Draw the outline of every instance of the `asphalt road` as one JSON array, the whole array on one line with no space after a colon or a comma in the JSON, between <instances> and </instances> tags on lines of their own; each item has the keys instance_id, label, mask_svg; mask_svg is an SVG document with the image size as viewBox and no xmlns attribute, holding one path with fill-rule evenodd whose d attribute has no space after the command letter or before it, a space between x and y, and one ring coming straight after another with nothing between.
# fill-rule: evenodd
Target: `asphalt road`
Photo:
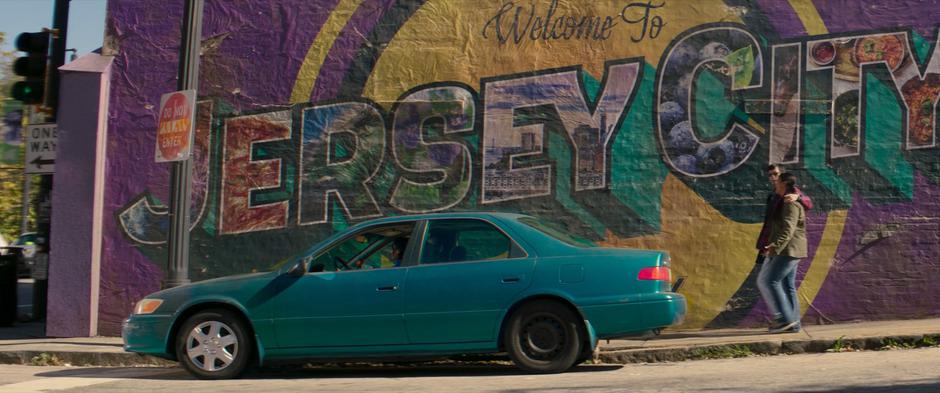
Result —
<instances>
[{"instance_id":1,"label":"asphalt road","mask_svg":"<svg viewBox=\"0 0 940 393\"><path fill-rule=\"evenodd\" d=\"M394 368L364 367L333 367L310 369L267 369L251 372L242 379L225 381L199 381L177 368L80 368L76 367L0 366L0 393L13 392L23 393L44 391L65 392L236 391L269 392L309 391L332 392L563 392L811 392L940 392L940 347L922 349L814 354L647 364L581 366L567 373L551 375L527 375L507 365L455 365Z\"/></svg>"}]
</instances>

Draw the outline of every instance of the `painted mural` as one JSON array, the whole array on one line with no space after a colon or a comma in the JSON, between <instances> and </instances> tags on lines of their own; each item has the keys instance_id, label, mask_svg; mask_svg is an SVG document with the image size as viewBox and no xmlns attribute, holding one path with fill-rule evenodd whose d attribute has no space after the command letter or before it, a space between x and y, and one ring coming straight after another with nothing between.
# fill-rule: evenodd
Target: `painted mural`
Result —
<instances>
[{"instance_id":1,"label":"painted mural","mask_svg":"<svg viewBox=\"0 0 940 393\"><path fill-rule=\"evenodd\" d=\"M920 1L728 0L565 1L349 0L207 2L204 21L194 172L190 277L195 280L264 269L348 225L374 217L444 211L475 210L513 211L554 219L572 231L606 246L666 249L672 254L675 274L683 277L691 312L683 328L763 325L767 313L755 287L755 244L770 187L763 170L771 162L785 165L816 205L808 214L810 256L799 264L799 292L806 323L926 317L940 315L940 230L940 148L937 144L937 102L940 97L940 61L934 4ZM159 95L174 89L182 0L162 2L109 2L107 50L116 56L111 96L106 205L114 218L107 223L99 325L103 334L114 334L136 300L159 287L165 266L169 166L150 162Z\"/></svg>"}]
</instances>

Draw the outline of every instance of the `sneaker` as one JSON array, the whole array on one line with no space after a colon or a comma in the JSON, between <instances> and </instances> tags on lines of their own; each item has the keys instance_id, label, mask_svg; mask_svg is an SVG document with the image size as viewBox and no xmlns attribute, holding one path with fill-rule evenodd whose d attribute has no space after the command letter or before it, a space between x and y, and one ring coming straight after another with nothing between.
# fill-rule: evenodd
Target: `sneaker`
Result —
<instances>
[{"instance_id":1,"label":"sneaker","mask_svg":"<svg viewBox=\"0 0 940 393\"><path fill-rule=\"evenodd\" d=\"M769 331L771 333L794 333L800 331L800 321L794 321L787 324L780 326L770 328Z\"/></svg>"},{"instance_id":2,"label":"sneaker","mask_svg":"<svg viewBox=\"0 0 940 393\"><path fill-rule=\"evenodd\" d=\"M768 332L773 332L779 329L788 324L785 322L781 322L783 321L777 318L776 318L769 324L771 325L767 327Z\"/></svg>"}]
</instances>

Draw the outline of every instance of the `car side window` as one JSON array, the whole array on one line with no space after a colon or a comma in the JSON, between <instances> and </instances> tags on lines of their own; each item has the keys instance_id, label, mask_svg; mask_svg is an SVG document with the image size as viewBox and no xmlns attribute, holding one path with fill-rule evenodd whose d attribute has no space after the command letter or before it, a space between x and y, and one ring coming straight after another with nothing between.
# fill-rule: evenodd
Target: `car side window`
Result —
<instances>
[{"instance_id":1,"label":"car side window","mask_svg":"<svg viewBox=\"0 0 940 393\"><path fill-rule=\"evenodd\" d=\"M491 224L482 220L466 219L454 219L450 220L431 220L428 225L421 254L420 264L448 263L453 262L493 260L509 258L512 244L509 238Z\"/></svg>"},{"instance_id":2,"label":"car side window","mask_svg":"<svg viewBox=\"0 0 940 393\"><path fill-rule=\"evenodd\" d=\"M357 233L340 241L313 259L309 266L309 271L333 271L360 270L395 267L400 266L414 225L413 223L407 223L368 229Z\"/></svg>"}]
</instances>

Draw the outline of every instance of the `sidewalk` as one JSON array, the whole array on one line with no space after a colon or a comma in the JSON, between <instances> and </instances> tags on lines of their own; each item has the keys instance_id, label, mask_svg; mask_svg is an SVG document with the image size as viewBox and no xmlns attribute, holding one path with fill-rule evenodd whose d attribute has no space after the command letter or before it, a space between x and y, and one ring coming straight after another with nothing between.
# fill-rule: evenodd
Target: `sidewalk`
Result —
<instances>
[{"instance_id":1,"label":"sidewalk","mask_svg":"<svg viewBox=\"0 0 940 393\"><path fill-rule=\"evenodd\" d=\"M767 334L765 329L727 329L684 331L667 331L661 335L641 339L600 341L599 362L617 364L647 362L676 361L714 358L823 352L830 350L853 350L913 347L940 343L940 318L933 319L865 322L828 325L806 325L801 333L789 334ZM43 325L39 323L26 323L8 327L0 327L0 364L40 364L54 357L58 363L79 366L170 366L176 363L153 357L124 352L120 337L62 338L42 338Z\"/></svg>"}]
</instances>

